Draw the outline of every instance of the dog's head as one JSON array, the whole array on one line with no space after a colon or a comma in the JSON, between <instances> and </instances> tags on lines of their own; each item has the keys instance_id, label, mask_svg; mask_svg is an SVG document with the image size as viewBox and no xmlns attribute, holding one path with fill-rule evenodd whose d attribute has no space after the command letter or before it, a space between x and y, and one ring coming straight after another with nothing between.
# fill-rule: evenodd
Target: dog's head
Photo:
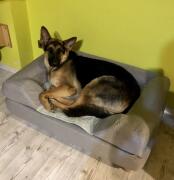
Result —
<instances>
[{"instance_id":1,"label":"dog's head","mask_svg":"<svg viewBox=\"0 0 174 180\"><path fill-rule=\"evenodd\" d=\"M76 37L73 37L66 40L62 41L56 38L52 38L50 35L50 34L47 29L43 26L42 25L40 32L40 39L38 42L39 47L43 49L45 53L45 64L47 68L54 67L58 67L64 62L68 59L69 53L72 49L77 39Z\"/></svg>"}]
</instances>

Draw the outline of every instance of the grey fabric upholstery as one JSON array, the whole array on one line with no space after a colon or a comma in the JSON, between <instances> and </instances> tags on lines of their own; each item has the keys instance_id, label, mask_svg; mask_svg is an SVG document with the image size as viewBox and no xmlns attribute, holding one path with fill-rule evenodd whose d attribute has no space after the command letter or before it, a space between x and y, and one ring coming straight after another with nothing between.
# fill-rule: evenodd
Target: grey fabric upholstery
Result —
<instances>
[{"instance_id":1,"label":"grey fabric upholstery","mask_svg":"<svg viewBox=\"0 0 174 180\"><path fill-rule=\"evenodd\" d=\"M169 84L168 80L164 77L157 77L150 80L142 90L141 95L137 101L128 113L124 115L120 115L120 119L115 122L114 115L104 119L96 131L95 135L98 137L103 139L130 153L135 154L141 157L155 129L159 124L161 117L163 113L167 91ZM114 124L106 130L106 124L111 122Z\"/></svg>"},{"instance_id":2,"label":"grey fabric upholstery","mask_svg":"<svg viewBox=\"0 0 174 180\"><path fill-rule=\"evenodd\" d=\"M31 107L35 109L37 108L40 103L38 98L38 94L43 91L43 87L42 87L45 81L47 81L47 72L43 62L43 57L39 57L38 60L33 61L32 63L21 70L7 80L5 82L3 85L2 90L5 96L10 98L11 99L20 103Z\"/></svg>"},{"instance_id":3,"label":"grey fabric upholstery","mask_svg":"<svg viewBox=\"0 0 174 180\"><path fill-rule=\"evenodd\" d=\"M100 153L100 157L105 162L110 162L104 153L105 151L109 154L108 148L112 147L112 153L113 158L111 162L130 169L137 169L143 166L150 152L150 145L152 141L155 130L158 126L164 109L166 95L169 88L169 82L168 78L131 66L115 62L113 62L122 66L132 73L139 83L142 89L141 95L139 98L127 114L114 115L101 120L94 128L93 136L91 137L80 129L73 125L67 124L68 123L63 124L64 131L60 130L64 138L60 138L60 131L56 136L56 130L54 130L54 136L60 140L77 148L84 149L84 152L90 152L90 147L94 145L89 143L95 139L96 147L103 147L103 153ZM49 134L51 134L53 130L49 126L54 118L45 117L46 120L42 122L44 115L41 114L35 111L39 104L38 95L43 89L43 84L47 79L46 70L43 63L43 55L29 65L7 80L3 85L3 93L8 99L7 104L10 110L14 113L25 118L29 121L45 131ZM81 144L73 138L78 138L73 133L80 134L82 142L85 135L85 138L90 137L88 141L89 147ZM19 113L19 109L26 110L25 116ZM62 124L58 119L56 125L58 130ZM66 126L71 129L69 137L67 134ZM131 155L138 158L131 160L127 157ZM94 152L93 157L97 157L97 151ZM37 117L37 122L32 120ZM86 57L91 55L82 54ZM104 142L106 146L100 145ZM46 125L41 124L39 121L40 121ZM100 60L106 60L105 58Z\"/></svg>"}]
</instances>

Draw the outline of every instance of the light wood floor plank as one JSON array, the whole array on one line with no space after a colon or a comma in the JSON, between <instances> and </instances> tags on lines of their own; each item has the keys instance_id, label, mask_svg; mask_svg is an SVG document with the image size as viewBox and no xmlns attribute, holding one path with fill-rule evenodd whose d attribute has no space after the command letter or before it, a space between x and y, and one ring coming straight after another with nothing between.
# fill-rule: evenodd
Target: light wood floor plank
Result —
<instances>
[{"instance_id":1,"label":"light wood floor plank","mask_svg":"<svg viewBox=\"0 0 174 180\"><path fill-rule=\"evenodd\" d=\"M51 154L55 151L57 144L55 141L50 139L51 138L46 138L45 140L39 147L32 155L31 160L26 163L25 166L16 177L15 179L19 180L28 179L32 179L39 170L48 159ZM33 167L34 165L34 169Z\"/></svg>"},{"instance_id":2,"label":"light wood floor plank","mask_svg":"<svg viewBox=\"0 0 174 180\"><path fill-rule=\"evenodd\" d=\"M7 139L9 138L13 138L18 133L18 129L19 130L22 128L27 127L23 124L21 124L17 122L17 121L10 117L7 117L5 121L4 119L1 123L0 128L0 147L2 147L4 142L9 140Z\"/></svg>"},{"instance_id":3,"label":"light wood floor plank","mask_svg":"<svg viewBox=\"0 0 174 180\"><path fill-rule=\"evenodd\" d=\"M43 142L46 138L46 137L41 134L40 134L34 138L31 143L30 143L15 157L14 158L6 168L2 171L0 175L0 179L7 180L13 179L24 169L26 165L32 158L33 153L41 146ZM34 169L34 164L33 167Z\"/></svg>"},{"instance_id":4,"label":"light wood floor plank","mask_svg":"<svg viewBox=\"0 0 174 180\"><path fill-rule=\"evenodd\" d=\"M21 151L26 148L29 148L29 145L33 139L37 137L39 133L38 132L31 129L26 129L28 130L24 132L24 133L19 136L18 135L18 140L13 144L14 145L0 156L0 173L9 165L14 158L20 154L20 150Z\"/></svg>"},{"instance_id":5,"label":"light wood floor plank","mask_svg":"<svg viewBox=\"0 0 174 180\"><path fill-rule=\"evenodd\" d=\"M51 155L48 159L43 165L41 168L33 178L33 180L44 180L49 179L48 177L50 174L55 172L56 170L57 169L62 166L62 162L63 164L68 155L69 151L73 150L72 149L72 148L63 144L58 142L54 152Z\"/></svg>"},{"instance_id":6,"label":"light wood floor plank","mask_svg":"<svg viewBox=\"0 0 174 180\"><path fill-rule=\"evenodd\" d=\"M61 164L58 164L48 177L48 179L54 179L52 178L59 179L70 179L68 178L72 176L71 175L76 167L75 164L76 163L80 161L81 161L81 159L79 155L80 153L77 151L71 148L67 150L65 154L60 163Z\"/></svg>"}]
</instances>

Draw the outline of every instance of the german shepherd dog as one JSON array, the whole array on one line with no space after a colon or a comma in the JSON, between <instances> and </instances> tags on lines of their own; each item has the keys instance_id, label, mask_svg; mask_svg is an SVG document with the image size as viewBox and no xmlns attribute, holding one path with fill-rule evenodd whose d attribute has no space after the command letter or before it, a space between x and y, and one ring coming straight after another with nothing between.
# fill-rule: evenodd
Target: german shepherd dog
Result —
<instances>
[{"instance_id":1,"label":"german shepherd dog","mask_svg":"<svg viewBox=\"0 0 174 180\"><path fill-rule=\"evenodd\" d=\"M127 112L128 110L137 99L140 94L140 88L137 82L133 76L126 70L120 66L112 63L100 60L84 57L76 54L72 49L76 42L77 38L73 37L63 41L56 38L52 38L50 34L46 28L42 25L40 34L39 47L44 50L44 62L46 67L48 71L48 78L51 84L50 89L42 92L39 96L40 101L43 106L49 111L55 110L57 108L61 109L65 114L72 117L76 117L80 116L89 115L98 117L103 118L116 113Z\"/></svg>"}]
</instances>

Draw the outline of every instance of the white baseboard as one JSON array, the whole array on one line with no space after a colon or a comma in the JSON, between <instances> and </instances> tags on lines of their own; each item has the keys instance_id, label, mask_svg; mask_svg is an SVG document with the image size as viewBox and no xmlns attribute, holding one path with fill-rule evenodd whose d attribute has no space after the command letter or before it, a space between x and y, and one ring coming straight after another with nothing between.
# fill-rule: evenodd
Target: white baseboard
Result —
<instances>
[{"instance_id":1,"label":"white baseboard","mask_svg":"<svg viewBox=\"0 0 174 180\"><path fill-rule=\"evenodd\" d=\"M0 69L3 69L10 72L15 73L19 70L16 69L8 66L9 65L1 64L0 62Z\"/></svg>"}]
</instances>

